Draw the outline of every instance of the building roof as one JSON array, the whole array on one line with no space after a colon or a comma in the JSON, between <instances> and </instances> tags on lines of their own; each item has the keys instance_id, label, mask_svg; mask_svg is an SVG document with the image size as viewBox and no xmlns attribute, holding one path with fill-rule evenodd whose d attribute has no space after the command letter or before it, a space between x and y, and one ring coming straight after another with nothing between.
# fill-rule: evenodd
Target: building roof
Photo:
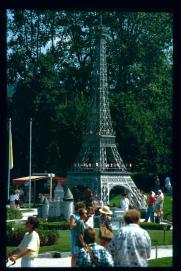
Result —
<instances>
[{"instance_id":1,"label":"building roof","mask_svg":"<svg viewBox=\"0 0 181 271\"><path fill-rule=\"evenodd\" d=\"M13 184L22 184L28 182L30 180L30 176L25 176L27 177L24 177L12 179ZM52 177L48 176L31 176L31 181L36 181L42 179L49 179ZM57 181L63 184L65 181L66 180L62 177L56 176L52 178L55 181Z\"/></svg>"},{"instance_id":2,"label":"building roof","mask_svg":"<svg viewBox=\"0 0 181 271\"><path fill-rule=\"evenodd\" d=\"M66 192L64 194L63 200L66 200L64 201L69 200L73 200L73 195L69 188L67 188Z\"/></svg>"}]
</instances>

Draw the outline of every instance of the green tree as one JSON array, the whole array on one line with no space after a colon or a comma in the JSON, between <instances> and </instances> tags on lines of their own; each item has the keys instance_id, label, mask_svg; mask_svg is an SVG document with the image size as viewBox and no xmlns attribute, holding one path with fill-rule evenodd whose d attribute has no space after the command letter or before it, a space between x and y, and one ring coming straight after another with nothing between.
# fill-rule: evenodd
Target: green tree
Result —
<instances>
[{"instance_id":1,"label":"green tree","mask_svg":"<svg viewBox=\"0 0 181 271\"><path fill-rule=\"evenodd\" d=\"M64 10L9 10L8 23L8 83L14 83L19 75L20 77L16 92L13 96L9 111L16 130L15 136L16 146L16 159L15 170L21 174L27 173L28 161L28 130L29 118L33 117L33 166L35 171L50 170L55 171L60 174L64 174L73 161L81 145L81 135L84 131L92 93L92 73L94 60L95 38L99 21L99 12L94 11ZM117 136L118 147L124 162L132 162L135 170L139 172L163 173L172 170L172 29L172 14L163 12L138 12L102 11L103 23L108 28L107 47L108 81L110 92L110 104L113 123Z\"/></svg>"}]
</instances>

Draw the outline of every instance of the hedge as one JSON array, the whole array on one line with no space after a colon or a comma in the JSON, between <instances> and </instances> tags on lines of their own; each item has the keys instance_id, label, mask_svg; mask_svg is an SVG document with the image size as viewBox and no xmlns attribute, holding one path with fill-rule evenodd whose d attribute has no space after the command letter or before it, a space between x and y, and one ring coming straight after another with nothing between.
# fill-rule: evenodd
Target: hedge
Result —
<instances>
[{"instance_id":1,"label":"hedge","mask_svg":"<svg viewBox=\"0 0 181 271\"><path fill-rule=\"evenodd\" d=\"M10 208L5 209L7 210L7 220L20 219L22 218L22 214L20 210L18 209Z\"/></svg>"},{"instance_id":2,"label":"hedge","mask_svg":"<svg viewBox=\"0 0 181 271\"><path fill-rule=\"evenodd\" d=\"M66 230L70 229L69 224L67 221L61 221L51 222L47 221L49 222L39 223L39 229L46 230Z\"/></svg>"},{"instance_id":3,"label":"hedge","mask_svg":"<svg viewBox=\"0 0 181 271\"><path fill-rule=\"evenodd\" d=\"M19 244L23 238L26 231L27 231L25 227L24 226L20 226L17 228L13 229L9 227L7 227L7 245L10 246L15 246L19 245ZM43 246L47 246L55 244L59 237L59 233L57 231L53 231L37 229L38 235L39 233L40 241L40 245Z\"/></svg>"},{"instance_id":4,"label":"hedge","mask_svg":"<svg viewBox=\"0 0 181 271\"><path fill-rule=\"evenodd\" d=\"M171 226L170 224L160 224L149 222L143 222L139 224L141 228L148 230L164 230L165 225L166 226L166 230L170 230Z\"/></svg>"}]
</instances>

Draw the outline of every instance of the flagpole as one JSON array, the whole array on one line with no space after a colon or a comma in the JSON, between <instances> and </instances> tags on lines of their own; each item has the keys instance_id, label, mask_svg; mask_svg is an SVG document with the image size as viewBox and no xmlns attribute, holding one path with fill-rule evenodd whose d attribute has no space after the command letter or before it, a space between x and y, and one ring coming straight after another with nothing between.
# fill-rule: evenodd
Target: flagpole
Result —
<instances>
[{"instance_id":1,"label":"flagpole","mask_svg":"<svg viewBox=\"0 0 181 271\"><path fill-rule=\"evenodd\" d=\"M11 129L11 118L9 118L9 123L8 127L9 125L8 129L9 127L8 132L8 137L9 135L8 140L9 138L8 145L8 185L7 196L7 200L9 199L10 193L10 157L11 149L10 151L11 146L9 145L11 145L10 141L11 141L10 133Z\"/></svg>"},{"instance_id":2,"label":"flagpole","mask_svg":"<svg viewBox=\"0 0 181 271\"><path fill-rule=\"evenodd\" d=\"M29 150L29 208L31 208L31 161L32 145L32 118L30 118L30 135Z\"/></svg>"}]
</instances>

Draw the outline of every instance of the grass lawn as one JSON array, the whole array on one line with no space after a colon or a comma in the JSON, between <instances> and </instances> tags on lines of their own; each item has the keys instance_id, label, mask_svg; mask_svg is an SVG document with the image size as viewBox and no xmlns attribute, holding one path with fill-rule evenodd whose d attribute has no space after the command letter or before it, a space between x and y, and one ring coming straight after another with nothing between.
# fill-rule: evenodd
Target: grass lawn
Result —
<instances>
[{"instance_id":1,"label":"grass lawn","mask_svg":"<svg viewBox=\"0 0 181 271\"><path fill-rule=\"evenodd\" d=\"M165 242L164 239L164 231L162 230L147 230L148 234L149 233L151 240L151 242L152 246L159 245L157 246L162 245L172 245L173 243L173 231L166 231L165 234Z\"/></svg>"},{"instance_id":2,"label":"grass lawn","mask_svg":"<svg viewBox=\"0 0 181 271\"><path fill-rule=\"evenodd\" d=\"M70 231L68 230L60 230L59 233L60 237L57 242L56 244L49 246L44 246L40 247L40 253L48 252L52 251L63 252L68 252L71 250L71 246ZM148 231L151 237L152 242L152 246L159 245L164 245L163 238L163 231L155 230L150 230ZM172 231L168 231L166 232L165 241L165 245L172 245ZM7 247L7 253L13 250L15 248L13 247ZM97 235L96 242L99 243L98 233L98 229L96 229Z\"/></svg>"},{"instance_id":3,"label":"grass lawn","mask_svg":"<svg viewBox=\"0 0 181 271\"><path fill-rule=\"evenodd\" d=\"M154 259L148 261L148 267L172 267L173 265L173 258L171 257L166 257L162 258Z\"/></svg>"},{"instance_id":4,"label":"grass lawn","mask_svg":"<svg viewBox=\"0 0 181 271\"><path fill-rule=\"evenodd\" d=\"M172 217L173 209L172 210L173 206L173 198L174 197L170 196L165 195L164 200L164 207L163 205L164 209L163 218L167 220L172 221Z\"/></svg>"}]
</instances>

